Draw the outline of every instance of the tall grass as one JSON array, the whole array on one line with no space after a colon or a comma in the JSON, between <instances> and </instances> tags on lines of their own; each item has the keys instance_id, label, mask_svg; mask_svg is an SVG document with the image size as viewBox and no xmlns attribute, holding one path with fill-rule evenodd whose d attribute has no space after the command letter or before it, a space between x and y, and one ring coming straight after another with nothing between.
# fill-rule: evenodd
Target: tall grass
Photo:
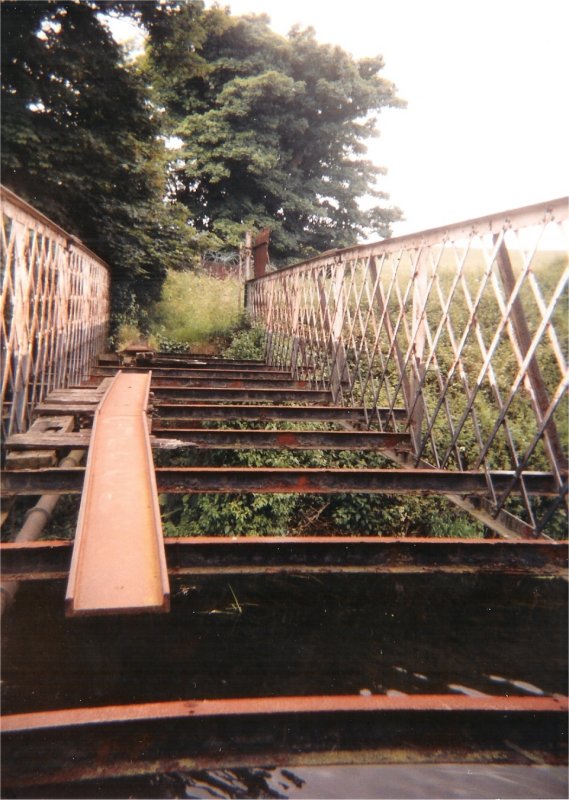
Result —
<instances>
[{"instance_id":1,"label":"tall grass","mask_svg":"<svg viewBox=\"0 0 569 800\"><path fill-rule=\"evenodd\" d=\"M151 313L151 333L163 347L169 342L183 343L189 345L204 342L226 334L237 326L243 313L243 286L238 280L231 278L221 280L196 272L183 272L169 271L162 290L161 298Z\"/></svg>"}]
</instances>

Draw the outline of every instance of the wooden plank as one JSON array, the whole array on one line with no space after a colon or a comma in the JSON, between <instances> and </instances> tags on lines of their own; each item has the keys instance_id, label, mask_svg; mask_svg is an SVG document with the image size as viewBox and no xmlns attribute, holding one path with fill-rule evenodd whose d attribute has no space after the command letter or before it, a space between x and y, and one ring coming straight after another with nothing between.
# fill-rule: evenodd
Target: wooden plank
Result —
<instances>
[{"instance_id":1,"label":"wooden plank","mask_svg":"<svg viewBox=\"0 0 569 800\"><path fill-rule=\"evenodd\" d=\"M8 452L5 465L6 469L33 469L51 467L57 465L57 454L56 450L60 446L60 437L73 429L74 421L73 416L63 416L58 418L51 418L47 417L34 421L27 433L14 435L26 441L26 447L15 448L19 451L23 450L27 452ZM10 436L7 443L8 450L13 449L9 442ZM48 438L51 443L46 442Z\"/></svg>"},{"instance_id":2,"label":"wooden plank","mask_svg":"<svg viewBox=\"0 0 569 800\"><path fill-rule=\"evenodd\" d=\"M117 613L162 612L169 610L169 589L155 478L150 445L146 410L151 374L124 374L119 372L96 413L76 534L66 598L67 615L72 616Z\"/></svg>"}]
</instances>

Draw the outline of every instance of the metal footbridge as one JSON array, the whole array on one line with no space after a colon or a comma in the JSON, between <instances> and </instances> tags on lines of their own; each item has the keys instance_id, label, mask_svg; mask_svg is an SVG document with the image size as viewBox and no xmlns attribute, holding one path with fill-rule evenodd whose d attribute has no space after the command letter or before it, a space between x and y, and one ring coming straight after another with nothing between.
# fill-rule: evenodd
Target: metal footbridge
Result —
<instances>
[{"instance_id":1,"label":"metal footbridge","mask_svg":"<svg viewBox=\"0 0 569 800\"><path fill-rule=\"evenodd\" d=\"M166 772L223 767L357 763L563 763L566 757L567 379L567 201L560 201L325 255L247 282L246 303L252 322L265 330L266 359L258 361L136 351L120 359L104 353L109 275L103 262L9 192L4 192L3 374L4 512L8 519L27 503L27 516L14 540L1 543L4 626L3 780L15 792ZM342 536L163 536L158 496L205 494L361 494L440 496L472 515L474 538L411 537L385 534ZM161 455L244 449L374 452L385 457L383 468L292 468L161 465ZM74 540L41 537L59 499L77 495L81 503Z\"/></svg>"}]
</instances>

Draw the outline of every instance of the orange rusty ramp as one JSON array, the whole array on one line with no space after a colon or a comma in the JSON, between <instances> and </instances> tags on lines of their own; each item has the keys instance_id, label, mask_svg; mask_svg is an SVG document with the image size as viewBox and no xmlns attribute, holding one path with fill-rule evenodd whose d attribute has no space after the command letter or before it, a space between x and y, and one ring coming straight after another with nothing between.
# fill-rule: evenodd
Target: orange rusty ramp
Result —
<instances>
[{"instance_id":1,"label":"orange rusty ramp","mask_svg":"<svg viewBox=\"0 0 569 800\"><path fill-rule=\"evenodd\" d=\"M162 612L169 610L169 587L156 485L146 412L151 375L118 372L96 412L89 451L66 597L67 616L125 613Z\"/></svg>"}]
</instances>

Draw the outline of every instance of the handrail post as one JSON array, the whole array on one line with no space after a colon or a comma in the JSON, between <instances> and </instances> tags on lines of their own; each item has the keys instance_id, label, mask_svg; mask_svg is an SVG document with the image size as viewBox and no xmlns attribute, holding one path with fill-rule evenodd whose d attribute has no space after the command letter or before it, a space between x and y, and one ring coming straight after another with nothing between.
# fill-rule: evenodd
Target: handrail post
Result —
<instances>
[{"instance_id":1,"label":"handrail post","mask_svg":"<svg viewBox=\"0 0 569 800\"><path fill-rule=\"evenodd\" d=\"M533 409L539 424L547 413L549 402L548 392L535 355L533 355L528 363L525 377L528 388ZM532 345L532 337L520 297L518 295L511 306L510 318L514 334L522 359L525 359ZM554 419L551 416L543 432L543 444L554 473L558 473L560 469L565 467L566 460ZM516 284L516 280L509 253L503 239L497 251L497 262L502 283L507 299L511 296Z\"/></svg>"},{"instance_id":2,"label":"handrail post","mask_svg":"<svg viewBox=\"0 0 569 800\"><path fill-rule=\"evenodd\" d=\"M413 365L409 379L409 390L412 412L409 419L409 424L413 434L414 442L420 442L424 411L424 404L421 398L416 396L421 392L425 368L426 324L426 309L428 280L425 250L421 248L418 257L413 283L411 345L411 357Z\"/></svg>"}]
</instances>

